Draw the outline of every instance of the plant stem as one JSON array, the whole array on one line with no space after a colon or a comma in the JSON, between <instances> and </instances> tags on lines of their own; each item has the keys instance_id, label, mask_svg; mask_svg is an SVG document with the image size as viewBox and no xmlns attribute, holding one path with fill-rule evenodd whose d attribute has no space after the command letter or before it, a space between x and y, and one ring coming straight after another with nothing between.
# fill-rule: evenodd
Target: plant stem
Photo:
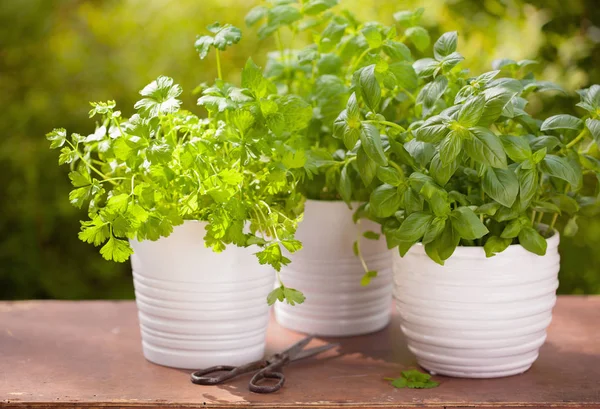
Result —
<instances>
[{"instance_id":1,"label":"plant stem","mask_svg":"<svg viewBox=\"0 0 600 409\"><path fill-rule=\"evenodd\" d=\"M397 170L399 171L402 176L404 176L405 175L403 170L399 165L394 162L390 160L389 159L388 163Z\"/></svg>"},{"instance_id":2,"label":"plant stem","mask_svg":"<svg viewBox=\"0 0 600 409\"><path fill-rule=\"evenodd\" d=\"M587 133L587 128L583 128L585 129L579 133L579 135L565 146L565 149L568 149L572 147L582 140L583 139L584 139Z\"/></svg>"},{"instance_id":3,"label":"plant stem","mask_svg":"<svg viewBox=\"0 0 600 409\"><path fill-rule=\"evenodd\" d=\"M400 125L393 122L387 121L365 120L367 121L362 121L368 123L373 123L377 124L377 123L385 125L396 128L402 132L403 132L407 131L401 126Z\"/></svg>"},{"instance_id":4,"label":"plant stem","mask_svg":"<svg viewBox=\"0 0 600 409\"><path fill-rule=\"evenodd\" d=\"M361 54L351 67L350 71L347 73L350 75L352 75L356 70L358 66L362 60L371 50L370 46L369 48L368 48L364 51Z\"/></svg>"},{"instance_id":5,"label":"plant stem","mask_svg":"<svg viewBox=\"0 0 600 409\"><path fill-rule=\"evenodd\" d=\"M221 81L223 79L222 75L220 59L220 51L219 49L215 49L216 53L216 61L218 77Z\"/></svg>"},{"instance_id":6,"label":"plant stem","mask_svg":"<svg viewBox=\"0 0 600 409\"><path fill-rule=\"evenodd\" d=\"M532 225L534 224L537 212L534 210L533 209L531 217L531 221Z\"/></svg>"},{"instance_id":7,"label":"plant stem","mask_svg":"<svg viewBox=\"0 0 600 409\"><path fill-rule=\"evenodd\" d=\"M283 43L281 37L280 30L277 30L276 33L276 40L278 48L280 53L280 57L282 60L282 62L285 61L284 50Z\"/></svg>"}]
</instances>

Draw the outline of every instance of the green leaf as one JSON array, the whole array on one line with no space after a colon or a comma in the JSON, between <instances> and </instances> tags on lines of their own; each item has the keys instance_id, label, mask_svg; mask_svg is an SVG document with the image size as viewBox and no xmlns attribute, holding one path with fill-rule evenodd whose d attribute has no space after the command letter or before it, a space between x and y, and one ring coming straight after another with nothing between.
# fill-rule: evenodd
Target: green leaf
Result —
<instances>
[{"instance_id":1,"label":"green leaf","mask_svg":"<svg viewBox=\"0 0 600 409\"><path fill-rule=\"evenodd\" d=\"M359 79L359 84L361 91L362 96L369 108L373 111L377 111L381 98L381 89L377 80L375 76L375 65L373 64L362 69Z\"/></svg>"},{"instance_id":2,"label":"green leaf","mask_svg":"<svg viewBox=\"0 0 600 409\"><path fill-rule=\"evenodd\" d=\"M370 240L379 240L381 235L375 232L371 231L367 231L363 233L363 237L364 237Z\"/></svg>"},{"instance_id":3,"label":"green leaf","mask_svg":"<svg viewBox=\"0 0 600 409\"><path fill-rule=\"evenodd\" d=\"M436 143L442 140L450 131L446 122L447 118L440 116L433 116L425 121L421 126L414 131L415 137L420 141L431 143Z\"/></svg>"},{"instance_id":4,"label":"green leaf","mask_svg":"<svg viewBox=\"0 0 600 409\"><path fill-rule=\"evenodd\" d=\"M433 388L439 386L439 383L431 380L431 376L427 374L422 373L417 370L408 370L402 372L400 377L395 379L393 378L386 378L386 380L391 381L391 385L397 388L406 388L404 387L415 389L426 389Z\"/></svg>"},{"instance_id":5,"label":"green leaf","mask_svg":"<svg viewBox=\"0 0 600 409\"><path fill-rule=\"evenodd\" d=\"M246 25L250 27L254 25L259 21L265 17L266 17L268 10L269 9L264 6L257 6L253 8L246 14L245 19L245 21Z\"/></svg>"},{"instance_id":6,"label":"green leaf","mask_svg":"<svg viewBox=\"0 0 600 409\"><path fill-rule=\"evenodd\" d=\"M497 168L507 168L507 164L506 155L500 138L488 129L481 127L470 128L470 131L473 137L464 141L464 145L465 151L470 158L485 165Z\"/></svg>"},{"instance_id":7,"label":"green leaf","mask_svg":"<svg viewBox=\"0 0 600 409\"><path fill-rule=\"evenodd\" d=\"M526 138L517 136L504 135L500 137L501 141L509 158L516 162L522 162L530 158L532 154L532 151Z\"/></svg>"},{"instance_id":8,"label":"green leaf","mask_svg":"<svg viewBox=\"0 0 600 409\"><path fill-rule=\"evenodd\" d=\"M411 243L415 243L423 237L427 231L434 217L432 214L424 212L414 212L409 215L402 223L396 237L401 241Z\"/></svg>"},{"instance_id":9,"label":"green leaf","mask_svg":"<svg viewBox=\"0 0 600 409\"><path fill-rule=\"evenodd\" d=\"M361 286L368 286L373 278L377 277L378 274L377 271L367 271L362 277L360 282Z\"/></svg>"},{"instance_id":10,"label":"green leaf","mask_svg":"<svg viewBox=\"0 0 600 409\"><path fill-rule=\"evenodd\" d=\"M174 113L180 109L181 101L176 98L182 93L182 89L178 84L174 84L172 78L161 76L141 90L140 93L144 98L135 103L134 108L137 109L151 117L154 117L160 114L165 114Z\"/></svg>"},{"instance_id":11,"label":"green leaf","mask_svg":"<svg viewBox=\"0 0 600 409\"><path fill-rule=\"evenodd\" d=\"M284 25L288 25L297 21L302 18L302 13L296 8L292 6L288 5L277 5L269 10L267 14L268 20L269 25L274 26Z\"/></svg>"},{"instance_id":12,"label":"green leaf","mask_svg":"<svg viewBox=\"0 0 600 409\"><path fill-rule=\"evenodd\" d=\"M419 51L423 52L429 47L430 43L430 38L429 33L425 28L418 26L414 26L416 27L411 27L405 30L405 36L410 39L410 40L415 46Z\"/></svg>"},{"instance_id":13,"label":"green leaf","mask_svg":"<svg viewBox=\"0 0 600 409\"><path fill-rule=\"evenodd\" d=\"M366 39L368 44L369 48L374 49L380 48L383 43L383 38L378 28L373 25L369 25L362 29L361 32Z\"/></svg>"},{"instance_id":14,"label":"green leaf","mask_svg":"<svg viewBox=\"0 0 600 409\"><path fill-rule=\"evenodd\" d=\"M396 79L398 86L410 91L416 89L418 84L418 78L416 73L414 69L410 63L403 61L399 62L394 62L388 66L388 71L392 73Z\"/></svg>"},{"instance_id":15,"label":"green leaf","mask_svg":"<svg viewBox=\"0 0 600 409\"><path fill-rule=\"evenodd\" d=\"M351 201L352 193L352 182L350 177L348 174L348 165L346 164L341 171L340 178L338 184L337 189L343 201L349 205Z\"/></svg>"},{"instance_id":16,"label":"green leaf","mask_svg":"<svg viewBox=\"0 0 600 409\"><path fill-rule=\"evenodd\" d=\"M517 179L519 184L519 202L521 210L525 210L535 195L537 191L538 183L538 173L536 168L529 169L519 168L516 172Z\"/></svg>"},{"instance_id":17,"label":"green leaf","mask_svg":"<svg viewBox=\"0 0 600 409\"><path fill-rule=\"evenodd\" d=\"M560 140L554 136L548 135L543 135L534 138L530 140L530 146L532 151L537 151L541 149L546 148L548 152L552 151L556 147L561 145Z\"/></svg>"},{"instance_id":18,"label":"green leaf","mask_svg":"<svg viewBox=\"0 0 600 409\"><path fill-rule=\"evenodd\" d=\"M95 246L99 246L107 240L110 234L109 223L103 222L99 217L95 217L93 220L81 222L82 227L78 235L80 240Z\"/></svg>"},{"instance_id":19,"label":"green leaf","mask_svg":"<svg viewBox=\"0 0 600 409\"><path fill-rule=\"evenodd\" d=\"M384 153L380 133L376 126L369 123L363 122L361 127L360 136L362 147L370 158L379 165L383 166L387 166L387 159Z\"/></svg>"},{"instance_id":20,"label":"green leaf","mask_svg":"<svg viewBox=\"0 0 600 409\"><path fill-rule=\"evenodd\" d=\"M596 143L600 146L600 120L590 118L586 120L585 124L593 138Z\"/></svg>"},{"instance_id":21,"label":"green leaf","mask_svg":"<svg viewBox=\"0 0 600 409\"><path fill-rule=\"evenodd\" d=\"M336 0L310 0L303 6L303 10L306 15L316 15L324 11L337 5L338 1Z\"/></svg>"},{"instance_id":22,"label":"green leaf","mask_svg":"<svg viewBox=\"0 0 600 409\"><path fill-rule=\"evenodd\" d=\"M540 128L541 131L552 130L559 130L563 129L572 130L581 130L583 123L580 119L570 115L564 114L559 114L548 118L543 122Z\"/></svg>"},{"instance_id":23,"label":"green leaf","mask_svg":"<svg viewBox=\"0 0 600 409\"><path fill-rule=\"evenodd\" d=\"M410 63L412 59L410 49L405 45L403 43L391 40L384 40L383 46L383 50L394 62L387 68L395 74L396 74L395 70L392 67L394 64L403 63L403 66L409 66L416 80L416 74ZM415 87L408 87L409 89L413 89Z\"/></svg>"},{"instance_id":24,"label":"green leaf","mask_svg":"<svg viewBox=\"0 0 600 409\"><path fill-rule=\"evenodd\" d=\"M454 162L461 152L463 145L463 138L460 134L464 132L468 133L467 129L462 132L458 130L455 131L451 131L441 142L439 146L439 156L441 159L443 165L448 165Z\"/></svg>"},{"instance_id":25,"label":"green leaf","mask_svg":"<svg viewBox=\"0 0 600 409\"><path fill-rule=\"evenodd\" d=\"M217 25L210 26L209 30L215 34L213 42L213 46L218 49L224 51L227 47L238 43L241 39L242 34L240 29L229 24L225 24L224 26Z\"/></svg>"},{"instance_id":26,"label":"green leaf","mask_svg":"<svg viewBox=\"0 0 600 409\"><path fill-rule=\"evenodd\" d=\"M448 79L444 76L437 76L434 81L426 84L421 90L416 100L417 104L422 104L425 112L429 112L433 108L437 102L443 95L447 88L448 84Z\"/></svg>"},{"instance_id":27,"label":"green leaf","mask_svg":"<svg viewBox=\"0 0 600 409\"><path fill-rule=\"evenodd\" d=\"M374 161L370 159L361 146L357 152L357 156L356 163L358 168L358 172L365 186L369 186L373 180L376 174L378 166Z\"/></svg>"},{"instance_id":28,"label":"green leaf","mask_svg":"<svg viewBox=\"0 0 600 409\"><path fill-rule=\"evenodd\" d=\"M547 241L533 228L529 226L522 228L518 236L519 242L525 249L535 254L542 256L546 254L547 246Z\"/></svg>"},{"instance_id":29,"label":"green leaf","mask_svg":"<svg viewBox=\"0 0 600 409\"><path fill-rule=\"evenodd\" d=\"M435 147L431 144L412 139L412 140L405 144L404 146L406 150L415 161L423 168L429 164L435 154Z\"/></svg>"},{"instance_id":30,"label":"green leaf","mask_svg":"<svg viewBox=\"0 0 600 409\"><path fill-rule=\"evenodd\" d=\"M526 221L522 218L517 218L519 219L512 220L505 226L502 232L500 237L504 239L512 239L518 237L521 230L524 226Z\"/></svg>"},{"instance_id":31,"label":"green leaf","mask_svg":"<svg viewBox=\"0 0 600 409\"><path fill-rule=\"evenodd\" d=\"M111 236L104 246L100 249L100 253L104 259L111 261L120 262L126 262L133 253L133 250L127 240L118 239L111 235Z\"/></svg>"},{"instance_id":32,"label":"green leaf","mask_svg":"<svg viewBox=\"0 0 600 409\"><path fill-rule=\"evenodd\" d=\"M443 232L445 228L446 224L446 219L439 217L435 217L430 223L423 237L422 242L423 244L427 244L432 242L440 236Z\"/></svg>"},{"instance_id":33,"label":"green leaf","mask_svg":"<svg viewBox=\"0 0 600 409\"><path fill-rule=\"evenodd\" d=\"M579 228L578 227L577 221L576 221L578 216L576 215L571 218L568 221L565 225L564 229L563 230L563 236L568 237L574 237L577 233Z\"/></svg>"},{"instance_id":34,"label":"green leaf","mask_svg":"<svg viewBox=\"0 0 600 409\"><path fill-rule=\"evenodd\" d=\"M241 77L241 81L242 87L250 89L254 93L259 97L265 96L267 91L266 82L263 76L262 71L259 66L256 65L250 57L246 63L244 69L242 69Z\"/></svg>"},{"instance_id":35,"label":"green leaf","mask_svg":"<svg viewBox=\"0 0 600 409\"><path fill-rule=\"evenodd\" d=\"M299 291L292 288L284 287L284 297L287 303L288 304L293 306L297 304L302 304L305 300L305 296Z\"/></svg>"},{"instance_id":36,"label":"green leaf","mask_svg":"<svg viewBox=\"0 0 600 409\"><path fill-rule=\"evenodd\" d=\"M504 251L512 243L512 239L501 238L496 236L489 237L484 246L485 253L488 258L493 256Z\"/></svg>"},{"instance_id":37,"label":"green leaf","mask_svg":"<svg viewBox=\"0 0 600 409\"><path fill-rule=\"evenodd\" d=\"M483 94L486 99L484 110L480 119L478 125L483 126L488 126L495 122L502 114L503 111L507 105L517 93L515 91L502 86L495 86L485 90Z\"/></svg>"},{"instance_id":38,"label":"green leaf","mask_svg":"<svg viewBox=\"0 0 600 409\"><path fill-rule=\"evenodd\" d=\"M67 133L66 135L66 130L63 128L56 128L51 132L46 135L46 139L50 141L51 141L51 143L50 148L53 149L58 148L63 146L66 141Z\"/></svg>"},{"instance_id":39,"label":"green leaf","mask_svg":"<svg viewBox=\"0 0 600 409\"><path fill-rule=\"evenodd\" d=\"M482 95L478 95L478 96L470 98L461 107L458 116L458 123L463 126L469 128L475 126L480 120L484 110L485 106L485 97Z\"/></svg>"},{"instance_id":40,"label":"green leaf","mask_svg":"<svg viewBox=\"0 0 600 409\"><path fill-rule=\"evenodd\" d=\"M474 240L482 237L489 232L485 225L481 221L471 208L465 206L461 206L451 212L450 219L451 220L453 229L463 238L469 240Z\"/></svg>"},{"instance_id":41,"label":"green leaf","mask_svg":"<svg viewBox=\"0 0 600 409\"><path fill-rule=\"evenodd\" d=\"M416 61L413 65L414 70L420 78L425 78L429 77L434 74L438 68L440 64L436 60L429 58L425 58Z\"/></svg>"},{"instance_id":42,"label":"green leaf","mask_svg":"<svg viewBox=\"0 0 600 409\"><path fill-rule=\"evenodd\" d=\"M437 60L440 60L456 51L457 45L457 31L451 32L446 32L438 39L434 45L434 55Z\"/></svg>"},{"instance_id":43,"label":"green leaf","mask_svg":"<svg viewBox=\"0 0 600 409\"><path fill-rule=\"evenodd\" d=\"M482 184L484 192L494 200L507 207L511 207L514 203L519 192L519 183L515 174L511 169L500 169L489 167L487 167L484 174Z\"/></svg>"},{"instance_id":44,"label":"green leaf","mask_svg":"<svg viewBox=\"0 0 600 409\"><path fill-rule=\"evenodd\" d=\"M195 43L195 48L199 54L200 59L204 59L207 56L210 49L214 42L214 40L212 36L198 36Z\"/></svg>"},{"instance_id":45,"label":"green leaf","mask_svg":"<svg viewBox=\"0 0 600 409\"><path fill-rule=\"evenodd\" d=\"M566 181L573 187L577 187L581 184L582 174L573 165L568 159L554 155L546 155L540 164L540 170L549 175Z\"/></svg>"},{"instance_id":46,"label":"green leaf","mask_svg":"<svg viewBox=\"0 0 600 409\"><path fill-rule=\"evenodd\" d=\"M387 167L379 166L376 170L376 174L378 179L384 183L394 186L398 186L402 183L404 178L396 168L392 167Z\"/></svg>"},{"instance_id":47,"label":"green leaf","mask_svg":"<svg viewBox=\"0 0 600 409\"><path fill-rule=\"evenodd\" d=\"M440 158L440 154L436 154L433 158L430 164L429 171L430 174L437 183L441 186L446 185L450 179L454 174L458 168L459 165L459 161L454 161L448 164L443 164Z\"/></svg>"},{"instance_id":48,"label":"green leaf","mask_svg":"<svg viewBox=\"0 0 600 409\"><path fill-rule=\"evenodd\" d=\"M371 213L376 217L384 218L393 215L400 207L402 200L397 188L387 184L383 184L375 189L371 194L369 201Z\"/></svg>"}]
</instances>

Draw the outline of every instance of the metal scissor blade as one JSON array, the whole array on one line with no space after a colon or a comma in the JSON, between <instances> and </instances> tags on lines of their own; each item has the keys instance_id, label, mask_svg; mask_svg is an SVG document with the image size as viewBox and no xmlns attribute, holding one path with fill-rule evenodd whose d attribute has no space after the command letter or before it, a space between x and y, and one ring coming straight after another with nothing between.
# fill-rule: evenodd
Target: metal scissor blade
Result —
<instances>
[{"instance_id":1,"label":"metal scissor blade","mask_svg":"<svg viewBox=\"0 0 600 409\"><path fill-rule=\"evenodd\" d=\"M340 345L336 343L333 344L327 344L322 346L316 347L301 351L294 355L290 360L294 361L310 357L321 353L336 347Z\"/></svg>"},{"instance_id":2,"label":"metal scissor blade","mask_svg":"<svg viewBox=\"0 0 600 409\"><path fill-rule=\"evenodd\" d=\"M314 337L314 336L311 335L299 341L281 353L289 355L290 359L292 359L301 352L303 348L311 342Z\"/></svg>"}]
</instances>

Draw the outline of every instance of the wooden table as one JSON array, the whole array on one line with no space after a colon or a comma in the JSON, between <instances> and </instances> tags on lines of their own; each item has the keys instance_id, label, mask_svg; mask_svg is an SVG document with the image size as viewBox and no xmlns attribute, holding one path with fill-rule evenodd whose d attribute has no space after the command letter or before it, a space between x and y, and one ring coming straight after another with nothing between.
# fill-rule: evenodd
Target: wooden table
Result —
<instances>
[{"instance_id":1,"label":"wooden table","mask_svg":"<svg viewBox=\"0 0 600 409\"><path fill-rule=\"evenodd\" d=\"M91 301L79 302L42 301L0 302L0 406L11 407L236 407L278 408L283 407L336 408L437 407L600 407L600 297L559 296L547 342L532 369L522 375L492 380L475 380L435 377L441 384L438 388L426 390L394 389L382 378L398 376L401 370L415 365L415 360L406 348L395 314L392 323L387 329L372 335L340 339L341 347L337 352L331 351L317 359L302 361L285 368L287 379L284 389L275 394L263 395L250 393L247 389L248 376L221 386L199 386L189 383L189 372L159 366L146 361L142 355L135 303L126 301L120 302ZM272 321L268 337L268 350L273 351L281 349L301 338L300 334L285 330Z\"/></svg>"}]
</instances>

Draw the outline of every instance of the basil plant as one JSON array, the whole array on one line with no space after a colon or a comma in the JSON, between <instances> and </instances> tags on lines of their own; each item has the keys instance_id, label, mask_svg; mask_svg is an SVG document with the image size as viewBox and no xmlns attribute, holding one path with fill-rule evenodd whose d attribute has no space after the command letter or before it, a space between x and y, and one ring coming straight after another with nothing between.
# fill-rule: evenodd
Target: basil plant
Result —
<instances>
[{"instance_id":1,"label":"basil plant","mask_svg":"<svg viewBox=\"0 0 600 409\"><path fill-rule=\"evenodd\" d=\"M423 9L412 12L398 12L394 16L399 26L386 27L376 22L362 22L353 14L346 10L336 11L337 0L274 1L267 0L251 10L246 17L247 26L258 27L257 34L261 39L273 36L278 48L268 54L265 74L277 87L280 94L293 94L301 96L312 107L312 116L308 127L298 133L288 144L307 160L303 167L306 175L298 188L310 199L357 201L369 200L370 179L360 172L358 166L364 164L366 158L364 149L353 150L353 144L335 137L336 127L335 120L353 92L353 74L357 69L378 61L388 64L387 70L401 77L399 85L412 90L417 84L417 78L413 71L411 77L407 77L412 59L410 45L418 53L426 50L430 43L428 31L418 25ZM309 45L297 38L311 38ZM357 129L352 135L359 139L361 131Z\"/></svg>"},{"instance_id":2,"label":"basil plant","mask_svg":"<svg viewBox=\"0 0 600 409\"><path fill-rule=\"evenodd\" d=\"M590 189L584 188L583 179L588 178L597 186L600 176L598 145L600 141L600 85L580 91L580 118L563 113L544 120L532 117L527 111L528 97L537 92L562 90L552 83L535 80L528 69L534 61L496 60L494 70L474 77L464 67L463 57L457 52L457 32L442 34L433 47L433 57L411 61L408 57L398 66L382 47L373 47L353 74L352 91L345 108L335 120L335 134L356 157L357 168L365 184L372 188L368 202L359 210L360 214L380 222L390 248L397 247L402 256L416 243L420 242L431 259L440 264L450 257L458 246L483 246L488 257L503 251L511 244L519 244L535 254L544 255L547 247L546 238L554 234L559 216L566 218L564 235L576 232L576 218L581 207L597 202L598 196ZM385 38L390 30L380 26L369 26L377 30L376 38Z\"/></svg>"},{"instance_id":3,"label":"basil plant","mask_svg":"<svg viewBox=\"0 0 600 409\"><path fill-rule=\"evenodd\" d=\"M275 86L263 76L260 68L249 59L241 74L241 87L223 81L219 63L218 78L213 85L204 89L197 103L209 113L206 119L181 108L181 87L170 78L161 76L140 91L141 98L135 105L135 114L125 118L112 101L93 104L89 115L97 120L95 132L86 136L57 129L47 135L52 148L60 148L59 163L70 167L69 177L73 185L69 198L74 206L87 209L88 219L82 222L79 239L99 247L104 259L125 262L133 252L128 240L155 240L171 235L174 227L188 220L206 221L205 245L220 253L229 244L239 246L259 245L258 262L273 266L277 271L290 261L282 253L282 247L293 253L302 247L293 236L301 218L303 198L295 188L304 175L297 172L298 158L284 141L308 125L310 108L299 96L277 95ZM217 54L241 39L241 31L233 26L216 24L209 27L211 35L199 37L195 45L202 59L213 47ZM301 293L282 284L269 296L269 302L286 299L291 304L304 301Z\"/></svg>"}]
</instances>

